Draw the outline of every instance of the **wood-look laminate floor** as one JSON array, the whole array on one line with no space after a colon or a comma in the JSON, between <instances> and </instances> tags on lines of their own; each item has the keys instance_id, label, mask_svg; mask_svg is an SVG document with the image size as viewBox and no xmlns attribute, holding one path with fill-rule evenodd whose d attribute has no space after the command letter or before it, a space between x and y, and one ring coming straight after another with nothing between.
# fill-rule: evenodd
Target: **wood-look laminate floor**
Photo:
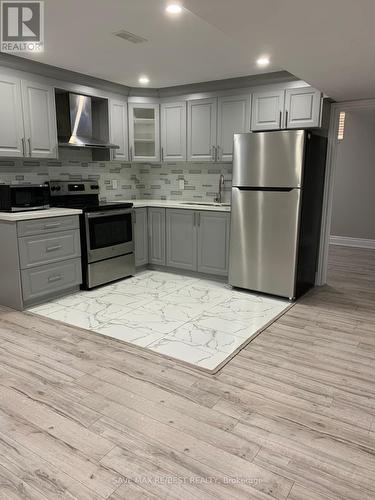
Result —
<instances>
[{"instance_id":1,"label":"wood-look laminate floor","mask_svg":"<svg viewBox=\"0 0 375 500\"><path fill-rule=\"evenodd\" d=\"M362 500L375 499L375 251L333 247L331 252L329 286L313 291L250 344L215 376L204 374L95 334L26 314L3 309L0 313L0 499L7 499L163 499L265 499L313 500L323 499Z\"/></svg>"}]
</instances>

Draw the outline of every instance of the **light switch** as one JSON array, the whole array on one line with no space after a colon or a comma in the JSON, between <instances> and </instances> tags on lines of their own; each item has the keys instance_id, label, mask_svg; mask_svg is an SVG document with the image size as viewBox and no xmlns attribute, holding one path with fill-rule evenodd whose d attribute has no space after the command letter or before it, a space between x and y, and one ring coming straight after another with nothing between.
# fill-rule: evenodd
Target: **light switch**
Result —
<instances>
[{"instance_id":1,"label":"light switch","mask_svg":"<svg viewBox=\"0 0 375 500\"><path fill-rule=\"evenodd\" d=\"M184 179L179 179L178 184L179 186L179 190L184 190L185 184L185 183Z\"/></svg>"},{"instance_id":2,"label":"light switch","mask_svg":"<svg viewBox=\"0 0 375 500\"><path fill-rule=\"evenodd\" d=\"M118 180L114 179L112 181L112 188L114 189L118 189Z\"/></svg>"}]
</instances>

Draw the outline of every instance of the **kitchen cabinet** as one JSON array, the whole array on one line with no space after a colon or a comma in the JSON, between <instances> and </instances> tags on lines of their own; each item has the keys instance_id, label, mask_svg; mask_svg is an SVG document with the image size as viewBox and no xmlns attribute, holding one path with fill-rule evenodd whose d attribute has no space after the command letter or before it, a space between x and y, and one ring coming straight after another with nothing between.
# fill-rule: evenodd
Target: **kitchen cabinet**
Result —
<instances>
[{"instance_id":1,"label":"kitchen cabinet","mask_svg":"<svg viewBox=\"0 0 375 500\"><path fill-rule=\"evenodd\" d=\"M21 96L21 83L19 79L4 75L0 75L0 114L1 118L0 123L0 155L10 157L23 157L24 135Z\"/></svg>"},{"instance_id":2,"label":"kitchen cabinet","mask_svg":"<svg viewBox=\"0 0 375 500\"><path fill-rule=\"evenodd\" d=\"M53 87L20 79L11 76L0 75L0 112L1 116L0 133L0 155L10 157L57 158L57 141L56 118Z\"/></svg>"},{"instance_id":3,"label":"kitchen cabinet","mask_svg":"<svg viewBox=\"0 0 375 500\"><path fill-rule=\"evenodd\" d=\"M197 211L185 209L166 209L166 264L171 267L204 273L224 276L228 274L229 248L230 214L226 213L210 211Z\"/></svg>"},{"instance_id":4,"label":"kitchen cabinet","mask_svg":"<svg viewBox=\"0 0 375 500\"><path fill-rule=\"evenodd\" d=\"M230 214L218 212L201 211L197 213L198 243L197 270L202 273L220 275L224 276L228 274L229 250L230 218Z\"/></svg>"},{"instance_id":5,"label":"kitchen cabinet","mask_svg":"<svg viewBox=\"0 0 375 500\"><path fill-rule=\"evenodd\" d=\"M289 89L285 91L285 128L291 129L294 128L299 128L320 127L321 101L321 92L311 87L305 87L303 88Z\"/></svg>"},{"instance_id":6,"label":"kitchen cabinet","mask_svg":"<svg viewBox=\"0 0 375 500\"><path fill-rule=\"evenodd\" d=\"M22 95L25 139L26 143L25 148L26 156L34 158L57 158L58 154L57 149L57 133L55 103L54 90L52 87L38 83L22 80Z\"/></svg>"},{"instance_id":7,"label":"kitchen cabinet","mask_svg":"<svg viewBox=\"0 0 375 500\"><path fill-rule=\"evenodd\" d=\"M160 161L160 141L159 118L159 104L139 103L129 103L129 147L130 161L137 162Z\"/></svg>"},{"instance_id":8,"label":"kitchen cabinet","mask_svg":"<svg viewBox=\"0 0 375 500\"><path fill-rule=\"evenodd\" d=\"M129 157L128 152L128 123L127 104L125 101L117 100L111 100L109 105L110 109L109 117L110 121L109 125L110 135L110 141L111 143L119 146L119 149L113 150L113 160L128 161Z\"/></svg>"},{"instance_id":9,"label":"kitchen cabinet","mask_svg":"<svg viewBox=\"0 0 375 500\"><path fill-rule=\"evenodd\" d=\"M161 104L161 161L186 161L186 101L181 102L170 102Z\"/></svg>"},{"instance_id":10,"label":"kitchen cabinet","mask_svg":"<svg viewBox=\"0 0 375 500\"><path fill-rule=\"evenodd\" d=\"M148 264L149 261L148 256L148 233L147 212L147 208L138 208L134 210L133 222L133 226L135 249L135 263L136 267L142 266Z\"/></svg>"},{"instance_id":11,"label":"kitchen cabinet","mask_svg":"<svg viewBox=\"0 0 375 500\"><path fill-rule=\"evenodd\" d=\"M252 101L252 113L251 128L253 131L262 130L271 130L301 128L320 127L321 102L322 104L321 93L312 87L303 87L284 90L261 92L254 93Z\"/></svg>"},{"instance_id":12,"label":"kitchen cabinet","mask_svg":"<svg viewBox=\"0 0 375 500\"><path fill-rule=\"evenodd\" d=\"M149 263L157 265L165 265L166 263L166 209L162 208L148 208L148 220L149 242Z\"/></svg>"},{"instance_id":13,"label":"kitchen cabinet","mask_svg":"<svg viewBox=\"0 0 375 500\"><path fill-rule=\"evenodd\" d=\"M188 113L187 154L188 161L215 161L216 152L217 126L217 97L206 99L199 99L188 101Z\"/></svg>"},{"instance_id":14,"label":"kitchen cabinet","mask_svg":"<svg viewBox=\"0 0 375 500\"><path fill-rule=\"evenodd\" d=\"M197 212L192 210L176 209L167 209L166 214L166 262L167 266L194 271L197 269L197 237L196 224Z\"/></svg>"},{"instance_id":15,"label":"kitchen cabinet","mask_svg":"<svg viewBox=\"0 0 375 500\"><path fill-rule=\"evenodd\" d=\"M242 133L250 131L250 105L251 97L248 95L244 95L240 96L226 96L218 98L217 142L217 161L232 161L233 155L233 137L235 133Z\"/></svg>"},{"instance_id":16,"label":"kitchen cabinet","mask_svg":"<svg viewBox=\"0 0 375 500\"><path fill-rule=\"evenodd\" d=\"M252 111L251 128L253 131L258 130L274 130L282 128L282 121L284 110L285 94L284 90L275 90L277 91L257 92L253 93L252 98Z\"/></svg>"}]
</instances>

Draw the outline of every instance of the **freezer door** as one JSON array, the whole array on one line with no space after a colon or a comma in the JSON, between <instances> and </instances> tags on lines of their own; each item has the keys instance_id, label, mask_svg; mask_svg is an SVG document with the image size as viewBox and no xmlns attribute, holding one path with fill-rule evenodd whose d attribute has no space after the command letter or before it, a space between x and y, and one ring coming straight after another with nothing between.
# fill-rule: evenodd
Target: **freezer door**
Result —
<instances>
[{"instance_id":1,"label":"freezer door","mask_svg":"<svg viewBox=\"0 0 375 500\"><path fill-rule=\"evenodd\" d=\"M235 134L234 139L233 174L233 186L266 187L302 187L305 134L305 130L291 130L289 131L282 131Z\"/></svg>"},{"instance_id":2,"label":"freezer door","mask_svg":"<svg viewBox=\"0 0 375 500\"><path fill-rule=\"evenodd\" d=\"M233 286L247 289L291 298L295 296L296 269L301 193L300 189L294 189L282 191L274 191L244 190L233 188L232 193L232 206L230 252L229 283Z\"/></svg>"}]
</instances>

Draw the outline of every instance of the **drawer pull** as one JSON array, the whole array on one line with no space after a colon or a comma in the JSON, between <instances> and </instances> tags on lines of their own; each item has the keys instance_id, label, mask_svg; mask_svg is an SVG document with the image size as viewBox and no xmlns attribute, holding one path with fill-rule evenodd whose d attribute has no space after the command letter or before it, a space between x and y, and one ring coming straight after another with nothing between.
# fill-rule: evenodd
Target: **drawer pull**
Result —
<instances>
[{"instance_id":1,"label":"drawer pull","mask_svg":"<svg viewBox=\"0 0 375 500\"><path fill-rule=\"evenodd\" d=\"M44 227L46 229L51 229L56 228L61 226L61 223L52 223L48 224L45 224Z\"/></svg>"},{"instance_id":2,"label":"drawer pull","mask_svg":"<svg viewBox=\"0 0 375 500\"><path fill-rule=\"evenodd\" d=\"M48 247L46 249L46 252L51 252L59 250L62 248L62 245L58 245L54 246Z\"/></svg>"},{"instance_id":3,"label":"drawer pull","mask_svg":"<svg viewBox=\"0 0 375 500\"><path fill-rule=\"evenodd\" d=\"M63 278L62 277L61 275L56 275L58 276L52 276L48 278L48 282L51 283L59 281Z\"/></svg>"}]
</instances>

